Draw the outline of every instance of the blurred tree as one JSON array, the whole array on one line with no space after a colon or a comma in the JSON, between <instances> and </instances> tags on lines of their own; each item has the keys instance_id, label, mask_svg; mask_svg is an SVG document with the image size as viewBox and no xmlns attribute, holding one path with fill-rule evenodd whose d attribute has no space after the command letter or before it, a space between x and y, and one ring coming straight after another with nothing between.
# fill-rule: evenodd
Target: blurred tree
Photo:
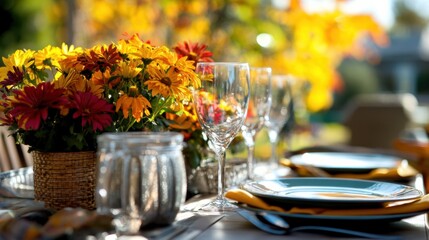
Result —
<instances>
[{"instance_id":1,"label":"blurred tree","mask_svg":"<svg viewBox=\"0 0 429 240\"><path fill-rule=\"evenodd\" d=\"M400 33L406 31L418 29L422 29L426 27L428 23L428 19L425 18L421 16L412 9L407 5L407 1L401 0L397 0L395 3L394 13L395 15L395 24L390 30L391 33Z\"/></svg>"},{"instance_id":2,"label":"blurred tree","mask_svg":"<svg viewBox=\"0 0 429 240\"><path fill-rule=\"evenodd\" d=\"M248 62L253 66L271 66L275 74L290 74L310 82L311 86L306 97L307 108L313 112L327 110L333 103L333 93L341 84L336 68L344 56L365 57L366 50L361 40L368 37L378 44L382 45L388 43L384 30L368 15L350 15L343 12L340 7L346 0L331 0L336 4L334 9L317 12L307 12L301 5L301 0L278 1L262 0L119 0L2 0L2 8L8 13L12 23L6 27L1 36L0 43L4 44L3 55L19 48L34 48L39 49L49 44L58 44L64 41L77 46L89 47L95 44L112 42L122 37L124 33L132 34L139 33L142 39L147 40L156 45L164 44L170 46L185 40L207 44L217 61L239 61Z\"/></svg>"},{"instance_id":3,"label":"blurred tree","mask_svg":"<svg viewBox=\"0 0 429 240\"><path fill-rule=\"evenodd\" d=\"M380 87L376 71L372 65L365 61L361 61L351 58L345 58L339 66L338 70L342 77L344 85L343 91L337 93L335 103L332 109L341 111L345 106L349 100L358 95L364 93L368 94L371 93L376 93L380 91Z\"/></svg>"},{"instance_id":4,"label":"blurred tree","mask_svg":"<svg viewBox=\"0 0 429 240\"><path fill-rule=\"evenodd\" d=\"M63 41L62 31L64 27L62 19L64 8L56 8L58 5L53 4L54 0L40 0L36 1L32 0L2 0L0 6L0 13L3 19L0 23L0 56L6 56L18 49L39 49L49 44L57 44Z\"/></svg>"},{"instance_id":5,"label":"blurred tree","mask_svg":"<svg viewBox=\"0 0 429 240\"><path fill-rule=\"evenodd\" d=\"M156 44L172 45L185 40L206 43L217 61L243 61L255 66L271 66L275 74L292 74L311 83L309 93L306 97L307 107L314 112L328 109L333 104L333 91L341 84L336 68L344 55L351 55L362 59L366 53L361 39L368 36L381 45L388 43L384 30L368 15L347 15L340 9L345 0L334 0L336 5L335 9L314 13L306 12L301 5L301 0L280 1L258 0L243 1L239 0L133 0L126 1L116 0L76 0L76 7L74 27L74 43L81 46L86 46L96 43L116 40L125 32L132 33L138 32L142 38Z\"/></svg>"}]
</instances>

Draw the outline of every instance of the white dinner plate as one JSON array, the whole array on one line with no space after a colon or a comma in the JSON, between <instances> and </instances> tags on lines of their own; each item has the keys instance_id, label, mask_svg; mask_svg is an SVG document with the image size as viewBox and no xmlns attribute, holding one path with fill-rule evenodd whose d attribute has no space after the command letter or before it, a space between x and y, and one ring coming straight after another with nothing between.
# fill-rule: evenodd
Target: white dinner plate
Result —
<instances>
[{"instance_id":1,"label":"white dinner plate","mask_svg":"<svg viewBox=\"0 0 429 240\"><path fill-rule=\"evenodd\" d=\"M311 178L286 178L270 180L262 180L245 183L241 187L252 194L259 197L272 204L282 206L322 207L337 208L349 208L379 206L386 203L401 201L408 201L421 197L424 193L413 187L395 183L376 181L318 177Z\"/></svg>"},{"instance_id":2,"label":"white dinner plate","mask_svg":"<svg viewBox=\"0 0 429 240\"><path fill-rule=\"evenodd\" d=\"M400 166L400 165L404 159L399 157L381 154L361 153L332 152L309 152L292 156L289 158L292 163L302 165L310 165L324 170L331 173L349 172L350 173L361 173L368 172L375 169L382 168L394 168Z\"/></svg>"}]
</instances>

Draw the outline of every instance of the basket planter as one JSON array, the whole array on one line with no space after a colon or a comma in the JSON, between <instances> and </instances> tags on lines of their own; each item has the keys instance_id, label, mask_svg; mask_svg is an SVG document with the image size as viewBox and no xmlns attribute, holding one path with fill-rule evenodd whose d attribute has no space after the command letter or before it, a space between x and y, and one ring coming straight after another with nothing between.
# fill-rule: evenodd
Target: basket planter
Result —
<instances>
[{"instance_id":1,"label":"basket planter","mask_svg":"<svg viewBox=\"0 0 429 240\"><path fill-rule=\"evenodd\" d=\"M57 210L68 207L76 208L78 207L90 210L95 209L95 194L96 162L96 154L94 151L74 152L41 152L35 151L31 153L33 157L34 189L35 200L42 201L45 203L45 207Z\"/></svg>"}]
</instances>

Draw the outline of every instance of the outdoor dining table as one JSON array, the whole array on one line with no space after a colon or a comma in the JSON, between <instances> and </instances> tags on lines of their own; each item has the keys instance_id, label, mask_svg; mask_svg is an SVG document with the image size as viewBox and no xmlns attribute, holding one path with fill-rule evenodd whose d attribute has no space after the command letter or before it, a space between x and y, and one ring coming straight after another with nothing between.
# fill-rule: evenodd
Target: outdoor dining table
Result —
<instances>
[{"instance_id":1,"label":"outdoor dining table","mask_svg":"<svg viewBox=\"0 0 429 240\"><path fill-rule=\"evenodd\" d=\"M214 223L202 231L194 238L185 238L186 234L194 232L195 229L189 229L180 235L184 237L178 239L199 239L203 240L220 239L226 240L243 239L250 240L273 239L359 239L348 236L342 235L327 234L322 232L294 232L286 236L282 235L273 235L262 231L258 229L242 217L236 212L226 212L216 214L202 213L212 218L217 215L221 217ZM362 231L390 236L396 236L400 239L408 239L412 240L429 239L428 218L428 213L412 217L403 219L397 222L385 223L379 225L372 223L360 222L354 228ZM187 210L208 201L209 196L197 196L189 200L183 209ZM422 176L418 175L408 184L424 192L423 180ZM186 214L186 210L178 215ZM203 214L197 211L196 214Z\"/></svg>"},{"instance_id":2,"label":"outdoor dining table","mask_svg":"<svg viewBox=\"0 0 429 240\"><path fill-rule=\"evenodd\" d=\"M236 211L228 212L202 212L197 208L216 196L201 194L188 199L177 216L176 221L170 226L159 227L158 236L150 229L143 229L140 239L199 239L203 240L218 239L228 240L243 239L249 240L274 239L358 239L349 236L328 234L321 232L294 232L286 236L269 234L258 229L242 217ZM400 239L429 239L427 214L425 213L412 217L406 218L396 222L387 223L378 225L373 222L369 224L365 222L359 222L356 227L363 231L391 236L396 236ZM36 204L30 199L15 198L12 196L3 196L8 193L1 185L0 192L0 217L7 212L19 211L29 207L29 204ZM412 179L408 185L412 186L424 192L424 183L422 175L418 175ZM190 219L191 216L193 221L184 222L186 218ZM4 177L6 173L0 173ZM179 229L174 228L180 226ZM170 229L165 231L162 229ZM180 225L180 222L185 224Z\"/></svg>"}]
</instances>

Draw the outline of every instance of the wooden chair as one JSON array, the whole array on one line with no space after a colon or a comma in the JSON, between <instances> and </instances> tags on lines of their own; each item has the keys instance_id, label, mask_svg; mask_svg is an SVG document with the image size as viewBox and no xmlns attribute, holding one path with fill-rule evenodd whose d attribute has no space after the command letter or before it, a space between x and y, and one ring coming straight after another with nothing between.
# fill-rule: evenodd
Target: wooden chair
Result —
<instances>
[{"instance_id":1,"label":"wooden chair","mask_svg":"<svg viewBox=\"0 0 429 240\"><path fill-rule=\"evenodd\" d=\"M20 168L28 166L32 166L33 163L31 155L28 152L28 146L16 144L14 137L10 133L6 126L0 126L0 171L6 171Z\"/></svg>"},{"instance_id":2,"label":"wooden chair","mask_svg":"<svg viewBox=\"0 0 429 240\"><path fill-rule=\"evenodd\" d=\"M418 104L417 99L412 94L367 94L359 96L352 100L346 109L344 125L349 128L351 135L349 145L354 146L374 148L384 148L389 149L393 148L393 143L403 132L406 128L413 124L413 114Z\"/></svg>"}]
</instances>

